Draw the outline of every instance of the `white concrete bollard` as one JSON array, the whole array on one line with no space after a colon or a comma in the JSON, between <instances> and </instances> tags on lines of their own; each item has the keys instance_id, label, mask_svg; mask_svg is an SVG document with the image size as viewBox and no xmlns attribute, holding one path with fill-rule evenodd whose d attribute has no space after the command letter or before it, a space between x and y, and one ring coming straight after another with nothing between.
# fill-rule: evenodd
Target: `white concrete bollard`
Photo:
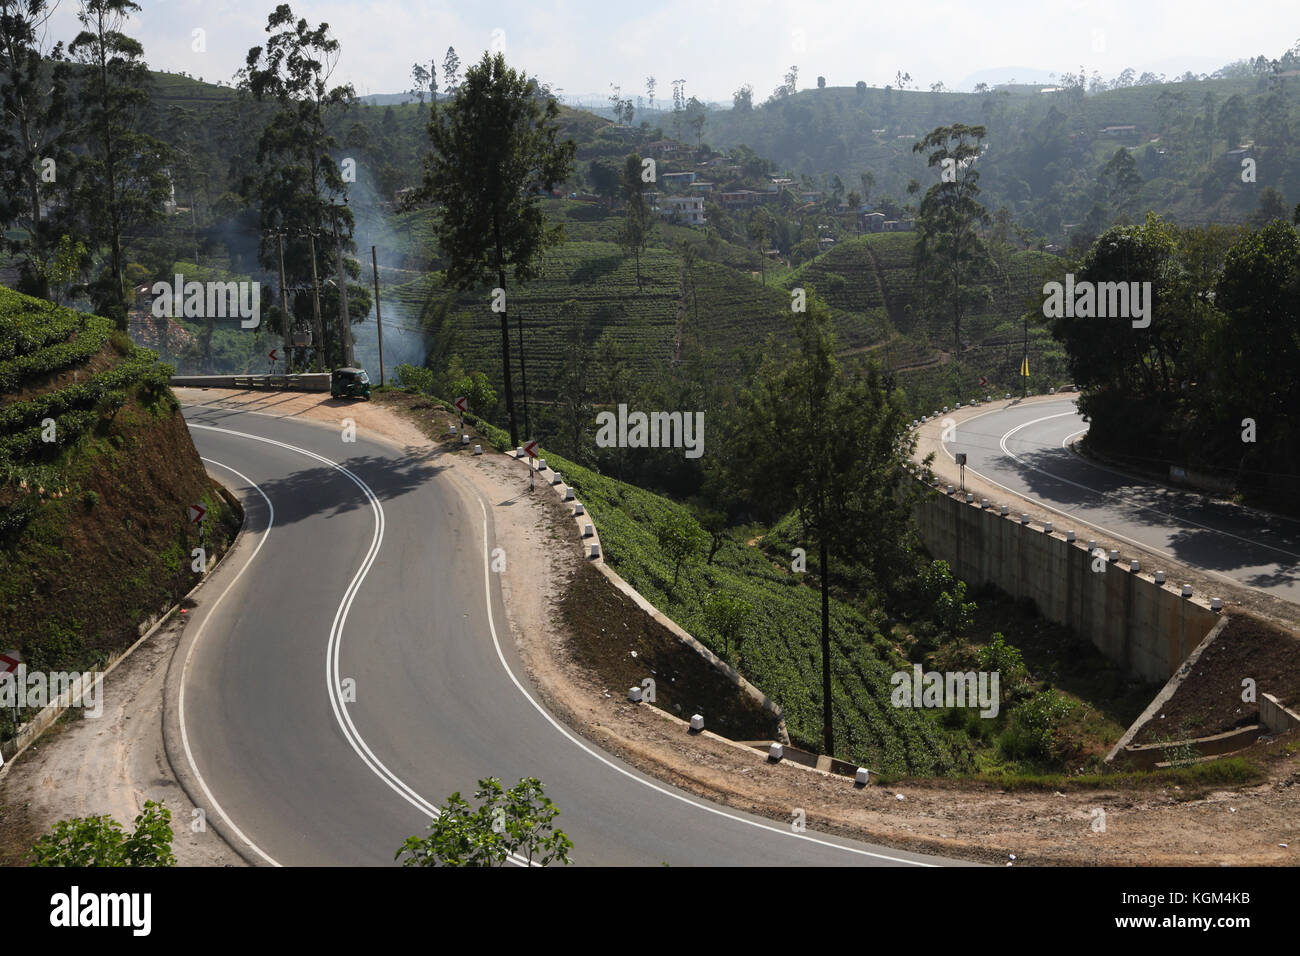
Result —
<instances>
[{"instance_id":1,"label":"white concrete bollard","mask_svg":"<svg viewBox=\"0 0 1300 956\"><path fill-rule=\"evenodd\" d=\"M589 538L594 536L594 525L590 523L583 524L582 536L585 538Z\"/></svg>"},{"instance_id":2,"label":"white concrete bollard","mask_svg":"<svg viewBox=\"0 0 1300 956\"><path fill-rule=\"evenodd\" d=\"M1049 390L1049 394L1055 395L1055 388L1050 386Z\"/></svg>"},{"instance_id":3,"label":"white concrete bollard","mask_svg":"<svg viewBox=\"0 0 1300 956\"><path fill-rule=\"evenodd\" d=\"M628 692L628 701L638 703L642 701L642 687L638 686L632 686Z\"/></svg>"},{"instance_id":4,"label":"white concrete bollard","mask_svg":"<svg viewBox=\"0 0 1300 956\"><path fill-rule=\"evenodd\" d=\"M523 446L518 446L515 452L515 458L524 458L524 451Z\"/></svg>"},{"instance_id":5,"label":"white concrete bollard","mask_svg":"<svg viewBox=\"0 0 1300 956\"><path fill-rule=\"evenodd\" d=\"M699 714L693 714L690 719L690 729L697 732L703 730L704 724L704 717Z\"/></svg>"},{"instance_id":6,"label":"white concrete bollard","mask_svg":"<svg viewBox=\"0 0 1300 956\"><path fill-rule=\"evenodd\" d=\"M1074 530L1066 530L1066 540L1069 542L1074 542L1076 539L1076 534Z\"/></svg>"},{"instance_id":7,"label":"white concrete bollard","mask_svg":"<svg viewBox=\"0 0 1300 956\"><path fill-rule=\"evenodd\" d=\"M1166 576L1165 572L1161 571L1155 571L1155 583L1159 585L1163 585L1166 580Z\"/></svg>"},{"instance_id":8,"label":"white concrete bollard","mask_svg":"<svg viewBox=\"0 0 1300 956\"><path fill-rule=\"evenodd\" d=\"M967 503L972 503L974 498L973 493L967 493L965 499Z\"/></svg>"},{"instance_id":9,"label":"white concrete bollard","mask_svg":"<svg viewBox=\"0 0 1300 956\"><path fill-rule=\"evenodd\" d=\"M1216 611L1222 611L1222 600L1219 598L1211 598L1211 610Z\"/></svg>"},{"instance_id":10,"label":"white concrete bollard","mask_svg":"<svg viewBox=\"0 0 1300 956\"><path fill-rule=\"evenodd\" d=\"M1193 590L1191 584L1183 584L1181 591L1181 596L1185 598L1192 596Z\"/></svg>"},{"instance_id":11,"label":"white concrete bollard","mask_svg":"<svg viewBox=\"0 0 1300 956\"><path fill-rule=\"evenodd\" d=\"M954 487L950 484L946 486L946 494L951 495L954 491Z\"/></svg>"},{"instance_id":12,"label":"white concrete bollard","mask_svg":"<svg viewBox=\"0 0 1300 956\"><path fill-rule=\"evenodd\" d=\"M1053 522L1046 522L1043 527L1044 533L1051 534L1053 531Z\"/></svg>"},{"instance_id":13,"label":"white concrete bollard","mask_svg":"<svg viewBox=\"0 0 1300 956\"><path fill-rule=\"evenodd\" d=\"M555 485L563 484L561 474L557 471L553 473L550 484Z\"/></svg>"},{"instance_id":14,"label":"white concrete bollard","mask_svg":"<svg viewBox=\"0 0 1300 956\"><path fill-rule=\"evenodd\" d=\"M1022 513L1020 517L1021 523L1022 525L1026 525L1030 523L1030 517L1028 513Z\"/></svg>"},{"instance_id":15,"label":"white concrete bollard","mask_svg":"<svg viewBox=\"0 0 1300 956\"><path fill-rule=\"evenodd\" d=\"M479 443L474 446L473 455L482 455L482 447Z\"/></svg>"},{"instance_id":16,"label":"white concrete bollard","mask_svg":"<svg viewBox=\"0 0 1300 956\"><path fill-rule=\"evenodd\" d=\"M865 786L869 784L869 780L870 772L868 768L858 767L855 774L855 784L861 786Z\"/></svg>"},{"instance_id":17,"label":"white concrete bollard","mask_svg":"<svg viewBox=\"0 0 1300 956\"><path fill-rule=\"evenodd\" d=\"M769 759L776 761L782 760L784 755L784 749L782 744L778 742L774 742L770 744L769 751Z\"/></svg>"},{"instance_id":18,"label":"white concrete bollard","mask_svg":"<svg viewBox=\"0 0 1300 956\"><path fill-rule=\"evenodd\" d=\"M1009 400L1011 397L1010 393L1006 393L1004 397Z\"/></svg>"},{"instance_id":19,"label":"white concrete bollard","mask_svg":"<svg viewBox=\"0 0 1300 956\"><path fill-rule=\"evenodd\" d=\"M1095 540L1090 539L1088 542L1088 551L1091 553L1097 549L1097 545Z\"/></svg>"},{"instance_id":20,"label":"white concrete bollard","mask_svg":"<svg viewBox=\"0 0 1300 956\"><path fill-rule=\"evenodd\" d=\"M468 444L470 440L470 437L468 433L461 433L461 444Z\"/></svg>"},{"instance_id":21,"label":"white concrete bollard","mask_svg":"<svg viewBox=\"0 0 1300 956\"><path fill-rule=\"evenodd\" d=\"M547 470L546 460L543 458L539 458L537 466L538 471L543 471Z\"/></svg>"},{"instance_id":22,"label":"white concrete bollard","mask_svg":"<svg viewBox=\"0 0 1300 956\"><path fill-rule=\"evenodd\" d=\"M585 514L585 509L582 503L575 501L574 506L574 516L580 516Z\"/></svg>"},{"instance_id":23,"label":"white concrete bollard","mask_svg":"<svg viewBox=\"0 0 1300 956\"><path fill-rule=\"evenodd\" d=\"M1009 507L1007 504L1002 504L1000 514L1006 517L1009 513Z\"/></svg>"},{"instance_id":24,"label":"white concrete bollard","mask_svg":"<svg viewBox=\"0 0 1300 956\"><path fill-rule=\"evenodd\" d=\"M454 435L457 431L457 427L454 423L449 426L450 433Z\"/></svg>"},{"instance_id":25,"label":"white concrete bollard","mask_svg":"<svg viewBox=\"0 0 1300 956\"><path fill-rule=\"evenodd\" d=\"M990 504L987 498L981 498L981 509L987 509Z\"/></svg>"},{"instance_id":26,"label":"white concrete bollard","mask_svg":"<svg viewBox=\"0 0 1300 956\"><path fill-rule=\"evenodd\" d=\"M1130 572L1138 572L1140 569L1140 561L1137 559L1131 559L1130 564Z\"/></svg>"},{"instance_id":27,"label":"white concrete bollard","mask_svg":"<svg viewBox=\"0 0 1300 956\"><path fill-rule=\"evenodd\" d=\"M1114 562L1118 561L1119 557L1119 553L1117 550L1111 549L1108 554L1108 559L1110 562Z\"/></svg>"},{"instance_id":28,"label":"white concrete bollard","mask_svg":"<svg viewBox=\"0 0 1300 956\"><path fill-rule=\"evenodd\" d=\"M589 556L592 560L600 557L600 545L597 543L592 543L590 546Z\"/></svg>"},{"instance_id":29,"label":"white concrete bollard","mask_svg":"<svg viewBox=\"0 0 1300 956\"><path fill-rule=\"evenodd\" d=\"M574 493L572 488L565 486L562 500L569 501L574 499Z\"/></svg>"}]
</instances>

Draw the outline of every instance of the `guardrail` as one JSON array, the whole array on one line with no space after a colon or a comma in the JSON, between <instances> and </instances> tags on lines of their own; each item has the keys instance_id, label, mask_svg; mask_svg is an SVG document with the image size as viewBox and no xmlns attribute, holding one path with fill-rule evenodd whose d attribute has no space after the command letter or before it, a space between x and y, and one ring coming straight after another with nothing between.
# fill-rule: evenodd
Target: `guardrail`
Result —
<instances>
[{"instance_id":1,"label":"guardrail","mask_svg":"<svg viewBox=\"0 0 1300 956\"><path fill-rule=\"evenodd\" d=\"M170 377L169 384L175 387L273 389L299 391L330 391L331 373L317 373L249 375L178 375Z\"/></svg>"}]
</instances>

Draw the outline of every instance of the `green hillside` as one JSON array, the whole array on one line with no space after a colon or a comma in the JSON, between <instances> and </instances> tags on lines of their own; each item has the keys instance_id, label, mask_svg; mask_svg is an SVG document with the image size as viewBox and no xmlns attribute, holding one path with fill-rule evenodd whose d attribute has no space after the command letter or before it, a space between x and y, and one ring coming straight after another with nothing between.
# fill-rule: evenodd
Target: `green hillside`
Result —
<instances>
[{"instance_id":1,"label":"green hillside","mask_svg":"<svg viewBox=\"0 0 1300 956\"><path fill-rule=\"evenodd\" d=\"M21 650L31 670L84 670L102 663L136 638L140 623L181 597L200 577L192 571L192 549L198 545L198 530L188 522L189 504L203 502L208 508L208 560L225 549L238 526L238 517L207 476L166 382L169 371L152 352L134 347L108 320L63 309L0 287L0 530L0 627L7 645ZM0 734L12 734L12 713L0 715Z\"/></svg>"}]
</instances>

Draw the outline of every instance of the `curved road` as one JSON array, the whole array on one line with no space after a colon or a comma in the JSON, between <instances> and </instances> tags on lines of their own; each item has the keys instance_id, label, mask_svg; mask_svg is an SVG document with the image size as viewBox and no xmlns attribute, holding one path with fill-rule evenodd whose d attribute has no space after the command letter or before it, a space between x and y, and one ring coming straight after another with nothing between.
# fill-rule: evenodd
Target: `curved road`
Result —
<instances>
[{"instance_id":1,"label":"curved road","mask_svg":"<svg viewBox=\"0 0 1300 956\"><path fill-rule=\"evenodd\" d=\"M179 729L192 795L243 854L264 863L311 865L390 864L406 836L423 832L433 811L454 790L471 796L479 777L539 776L561 813L556 823L573 839L575 863L609 865L920 865L953 862L817 834L708 803L647 777L562 727L536 703L506 627L500 595L487 566L494 504L475 501L412 454L362 437L345 444L337 427L209 407L185 409L194 440L210 472L239 495L246 508L246 538L240 549L218 568L188 628L179 681Z\"/></svg>"},{"instance_id":2,"label":"curved road","mask_svg":"<svg viewBox=\"0 0 1300 956\"><path fill-rule=\"evenodd\" d=\"M1081 536L1085 525L1164 555L1181 564L1215 574L1294 603L1300 603L1300 522L1208 499L1200 495L1139 479L1090 462L1068 449L1069 442L1088 429L1072 398L992 408L960 420L943 447L951 462L954 452L968 453L967 472L1078 522Z\"/></svg>"}]
</instances>

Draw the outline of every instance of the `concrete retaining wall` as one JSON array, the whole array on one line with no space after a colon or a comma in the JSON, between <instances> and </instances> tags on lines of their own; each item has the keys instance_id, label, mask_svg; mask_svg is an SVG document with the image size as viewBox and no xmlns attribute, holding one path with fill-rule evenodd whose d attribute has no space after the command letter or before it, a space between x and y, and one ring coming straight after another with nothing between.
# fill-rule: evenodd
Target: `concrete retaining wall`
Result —
<instances>
[{"instance_id":1,"label":"concrete retaining wall","mask_svg":"<svg viewBox=\"0 0 1300 956\"><path fill-rule=\"evenodd\" d=\"M956 576L974 585L990 583L1015 597L1032 599L1042 616L1065 625L1092 642L1102 653L1134 675L1150 681L1166 681L1218 621L1218 614L1198 598L1182 598L1178 583L1156 584L1148 571L1130 572L1127 557L1105 564L1105 571L1092 571L1094 559L1087 551L1087 533L1081 532L1082 541L1066 542L1062 528L1048 535L1038 523L1022 524L1016 512L1003 518L998 507L981 508L977 497L972 504L930 489L917 509L917 521L922 539L933 556L947 561Z\"/></svg>"},{"instance_id":2,"label":"concrete retaining wall","mask_svg":"<svg viewBox=\"0 0 1300 956\"><path fill-rule=\"evenodd\" d=\"M1283 733L1300 728L1300 715L1295 710L1285 707L1280 700L1273 695L1265 693L1260 697L1260 721L1273 733Z\"/></svg>"},{"instance_id":3,"label":"concrete retaining wall","mask_svg":"<svg viewBox=\"0 0 1300 956\"><path fill-rule=\"evenodd\" d=\"M285 375L179 375L170 377L169 384L174 387L279 389L297 391L329 391L331 376L329 372Z\"/></svg>"}]
</instances>

